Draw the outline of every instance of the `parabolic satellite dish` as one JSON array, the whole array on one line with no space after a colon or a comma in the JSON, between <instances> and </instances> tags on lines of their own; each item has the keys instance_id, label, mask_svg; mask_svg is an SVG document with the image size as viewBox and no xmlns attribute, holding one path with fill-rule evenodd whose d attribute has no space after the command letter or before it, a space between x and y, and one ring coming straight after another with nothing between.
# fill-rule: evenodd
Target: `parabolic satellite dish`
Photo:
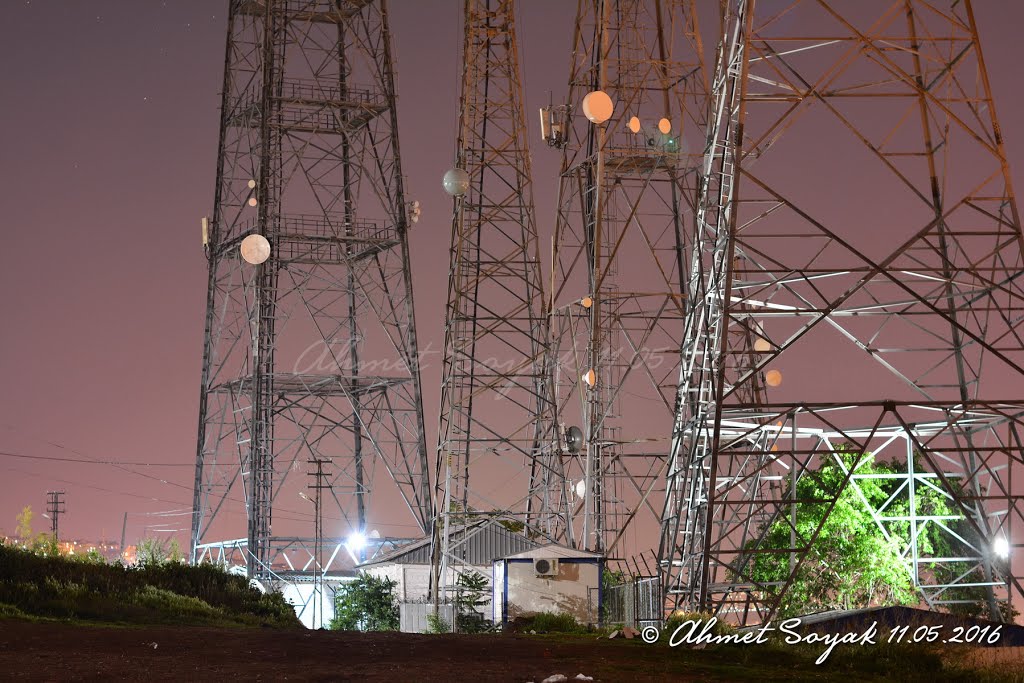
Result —
<instances>
[{"instance_id":1,"label":"parabolic satellite dish","mask_svg":"<svg viewBox=\"0 0 1024 683\"><path fill-rule=\"evenodd\" d=\"M443 186L446 192L452 196L462 196L469 190L469 174L463 169L457 167L446 172L443 178Z\"/></svg>"},{"instance_id":2,"label":"parabolic satellite dish","mask_svg":"<svg viewBox=\"0 0 1024 683\"><path fill-rule=\"evenodd\" d=\"M612 115L614 108L613 103L609 95L605 91L597 90L589 93L582 99L582 109L584 114L592 123L599 124L606 122Z\"/></svg>"},{"instance_id":3,"label":"parabolic satellite dish","mask_svg":"<svg viewBox=\"0 0 1024 683\"><path fill-rule=\"evenodd\" d=\"M576 426L569 426L565 432L565 441L567 449L572 453L577 453L582 449L584 436L582 430Z\"/></svg>"},{"instance_id":4,"label":"parabolic satellite dish","mask_svg":"<svg viewBox=\"0 0 1024 683\"><path fill-rule=\"evenodd\" d=\"M270 243L263 235L257 234L250 234L241 241L240 248L240 252L243 260L253 265L259 265L265 262L269 258L271 251Z\"/></svg>"}]
</instances>

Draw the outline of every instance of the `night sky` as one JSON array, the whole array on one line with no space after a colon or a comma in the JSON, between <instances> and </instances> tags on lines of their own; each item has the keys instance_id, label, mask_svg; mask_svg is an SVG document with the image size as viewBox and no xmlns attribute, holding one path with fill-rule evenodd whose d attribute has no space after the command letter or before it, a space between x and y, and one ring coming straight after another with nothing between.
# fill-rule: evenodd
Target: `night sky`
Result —
<instances>
[{"instance_id":1,"label":"night sky","mask_svg":"<svg viewBox=\"0 0 1024 683\"><path fill-rule=\"evenodd\" d=\"M129 512L129 542L145 534L147 525L186 529L192 494L206 279L199 220L212 212L227 0L0 0L0 227L4 238L0 275L0 451L37 458L0 456L0 531L13 532L17 511L32 504L38 532L49 525L41 517L48 489L65 488L68 512L60 524L64 538L118 538L123 514ZM463 5L457 0L391 0L401 141L408 199L421 201L424 215L411 233L420 350L440 349L447 280L450 203L439 182L452 161L457 97L458 17ZM519 32L531 139L538 224L545 263L552 227L559 155L540 142L535 110L565 94L575 1L569 0L520 0ZM1024 187L1024 94L1020 90L1022 2L976 0L975 12L1016 186ZM424 398L429 450L435 447L440 362L424 367ZM42 458L172 464L165 466L83 464ZM182 511L180 516L154 516L162 511ZM410 529L381 530L399 536Z\"/></svg>"}]
</instances>

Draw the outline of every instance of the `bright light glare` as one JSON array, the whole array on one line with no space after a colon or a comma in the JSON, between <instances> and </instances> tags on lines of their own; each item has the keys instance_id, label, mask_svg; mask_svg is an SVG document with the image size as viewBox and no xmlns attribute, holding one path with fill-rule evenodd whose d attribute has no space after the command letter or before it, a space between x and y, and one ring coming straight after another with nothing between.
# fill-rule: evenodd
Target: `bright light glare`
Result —
<instances>
[{"instance_id":1,"label":"bright light glare","mask_svg":"<svg viewBox=\"0 0 1024 683\"><path fill-rule=\"evenodd\" d=\"M1010 549L1008 541L1004 536L998 536L993 543L993 550L996 555L1002 558L1007 558L1010 553Z\"/></svg>"},{"instance_id":2,"label":"bright light glare","mask_svg":"<svg viewBox=\"0 0 1024 683\"><path fill-rule=\"evenodd\" d=\"M366 537L360 532L354 532L347 538L346 545L350 550L358 552L366 547Z\"/></svg>"}]
</instances>

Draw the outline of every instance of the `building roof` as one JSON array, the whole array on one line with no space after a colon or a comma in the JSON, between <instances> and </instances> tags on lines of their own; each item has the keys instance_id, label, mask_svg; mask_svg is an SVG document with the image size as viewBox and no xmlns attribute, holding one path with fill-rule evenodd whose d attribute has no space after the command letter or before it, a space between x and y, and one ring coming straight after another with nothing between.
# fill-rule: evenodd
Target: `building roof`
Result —
<instances>
[{"instance_id":1,"label":"building roof","mask_svg":"<svg viewBox=\"0 0 1024 683\"><path fill-rule=\"evenodd\" d=\"M481 519L471 523L454 527L449 531L450 538L449 542L454 552L459 554L464 563L475 566L490 566L492 561L512 553L528 553L539 545L521 533L510 531L496 520L490 519ZM431 561L431 536L426 536L394 550L368 560L356 567L361 569L389 564L416 565L429 565Z\"/></svg>"},{"instance_id":2,"label":"building roof","mask_svg":"<svg viewBox=\"0 0 1024 683\"><path fill-rule=\"evenodd\" d=\"M588 551L575 549L553 544L543 545L532 549L505 556L498 559L520 559L551 558L564 559L573 558L596 559L604 557L600 553L596 553Z\"/></svg>"}]
</instances>

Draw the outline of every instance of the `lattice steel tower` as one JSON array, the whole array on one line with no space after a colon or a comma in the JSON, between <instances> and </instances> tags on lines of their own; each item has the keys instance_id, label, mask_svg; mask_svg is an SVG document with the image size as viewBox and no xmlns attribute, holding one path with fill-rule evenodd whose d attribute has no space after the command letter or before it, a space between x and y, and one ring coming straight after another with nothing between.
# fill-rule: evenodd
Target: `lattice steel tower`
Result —
<instances>
[{"instance_id":1,"label":"lattice steel tower","mask_svg":"<svg viewBox=\"0 0 1024 683\"><path fill-rule=\"evenodd\" d=\"M436 483L438 519L435 553L435 577L444 592L462 564L459 547L466 537L457 530L482 518L505 519L527 525L530 532L548 536L558 524L542 513L546 492L562 485L550 445L553 439L550 392L544 369L545 324L541 265L532 194L531 163L528 149L513 0L465 0L461 91L454 171L446 176L446 188L455 195L452 228Z\"/></svg>"},{"instance_id":2,"label":"lattice steel tower","mask_svg":"<svg viewBox=\"0 0 1024 683\"><path fill-rule=\"evenodd\" d=\"M839 561L815 551L818 536L841 532L829 518L841 495L851 490L866 507L925 603L934 609L981 601L993 616L1006 618L1006 601L1021 598L1021 566L1008 558L1022 544L1022 429L1024 364L1021 226L970 1L888 0L852 3L731 0L723 3L725 35L719 49L695 243L688 257L690 292L659 558L670 607L710 610L739 623L756 623L799 608L792 584ZM891 464L871 475L864 465L871 458Z\"/></svg>"},{"instance_id":3,"label":"lattice steel tower","mask_svg":"<svg viewBox=\"0 0 1024 683\"><path fill-rule=\"evenodd\" d=\"M192 557L243 561L250 576L269 581L321 571L314 555L310 510L298 496L305 486L303 464L310 459L331 463L322 510L331 538L365 530L374 499L383 499L375 515L428 530L431 512L407 237L411 221L404 193L396 123L394 76L386 0L233 0L230 5L214 214L203 235L210 264L192 534ZM255 266L239 257L242 239L256 235L269 242L269 258ZM256 236L250 260L259 261L262 241ZM405 507L404 520L390 512Z\"/></svg>"},{"instance_id":4,"label":"lattice steel tower","mask_svg":"<svg viewBox=\"0 0 1024 683\"><path fill-rule=\"evenodd\" d=\"M576 547L623 556L650 547L642 539L656 537L661 513L660 487L664 477L667 426L672 418L678 350L683 334L685 283L683 264L692 229L698 167L706 124L707 86L695 2L688 0L584 0L578 4L567 104L545 110L544 133L550 144L564 148L554 246L551 330L552 364L564 470L568 485L559 506L569 519L563 540Z\"/></svg>"}]
</instances>

